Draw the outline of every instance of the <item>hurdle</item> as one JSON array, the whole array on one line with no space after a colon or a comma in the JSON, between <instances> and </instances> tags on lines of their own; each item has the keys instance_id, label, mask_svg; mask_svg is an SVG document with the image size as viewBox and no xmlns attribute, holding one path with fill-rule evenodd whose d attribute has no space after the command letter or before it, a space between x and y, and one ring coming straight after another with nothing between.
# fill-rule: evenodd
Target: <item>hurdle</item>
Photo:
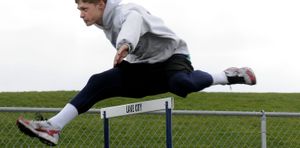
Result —
<instances>
[{"instance_id":1,"label":"hurdle","mask_svg":"<svg viewBox=\"0 0 300 148\"><path fill-rule=\"evenodd\" d=\"M104 148L109 148L110 144L109 139L110 141L109 132L109 119L111 118L136 114L151 112L162 110L165 110L166 116L166 147L168 148L172 148L172 110L174 107L174 99L171 97L167 98L166 98L148 101L132 103L118 106L114 106L110 107L102 108L100 110L101 119L103 119L104 131Z\"/></svg>"}]
</instances>

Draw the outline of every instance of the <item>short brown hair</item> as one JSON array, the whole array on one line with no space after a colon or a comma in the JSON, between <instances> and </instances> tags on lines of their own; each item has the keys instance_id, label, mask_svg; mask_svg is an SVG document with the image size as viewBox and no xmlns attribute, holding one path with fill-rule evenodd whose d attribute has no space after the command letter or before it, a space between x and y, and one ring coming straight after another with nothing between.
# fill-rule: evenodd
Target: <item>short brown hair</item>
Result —
<instances>
[{"instance_id":1,"label":"short brown hair","mask_svg":"<svg viewBox=\"0 0 300 148\"><path fill-rule=\"evenodd\" d=\"M95 4L99 3L100 0L75 0L75 3L77 3L81 1L82 2L87 3L91 3ZM108 0L101 0L105 2L104 3L108 2L106 1Z\"/></svg>"}]
</instances>

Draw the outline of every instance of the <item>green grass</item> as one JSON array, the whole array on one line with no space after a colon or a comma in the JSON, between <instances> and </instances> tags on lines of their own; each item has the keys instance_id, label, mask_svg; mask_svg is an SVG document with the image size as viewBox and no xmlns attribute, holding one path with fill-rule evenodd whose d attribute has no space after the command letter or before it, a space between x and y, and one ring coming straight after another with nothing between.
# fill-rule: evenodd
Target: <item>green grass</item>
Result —
<instances>
[{"instance_id":1,"label":"green grass","mask_svg":"<svg viewBox=\"0 0 300 148\"><path fill-rule=\"evenodd\" d=\"M174 147L225 147L260 147L260 117L235 117L178 115L173 117L173 137ZM203 110L236 111L259 111L263 110L267 112L300 112L300 93L210 93L203 92L199 93L192 93L186 98L182 98L169 93L137 99L119 97L106 99L95 104L92 108L99 108L167 97L175 97L175 110ZM139 144L140 146L144 144L148 147L164 147L164 115L138 115L132 116L110 119L112 146L119 147L129 145ZM94 114L86 114L78 117L65 127L62 133L60 144L61 147L80 146L84 143L86 147L102 147L103 143L103 126L99 116ZM73 98L78 92L76 91L56 91L52 92L4 92L0 93L0 107L53 107L61 108ZM300 144L299 142L300 134L299 118L267 118L268 124L268 147L294 147ZM0 113L0 125L2 128L0 130L0 145L4 145L8 147L13 147L18 146L29 147L33 146L37 147L44 146L38 140L29 138L20 133L15 126L15 121L19 115L23 115L27 118L34 118L34 113ZM55 114L52 113L41 113L48 118Z\"/></svg>"},{"instance_id":2,"label":"green grass","mask_svg":"<svg viewBox=\"0 0 300 148\"><path fill-rule=\"evenodd\" d=\"M199 93L194 93L190 94L187 98L182 98L175 95L169 93L137 99L131 98L127 98L119 97L111 98L98 102L93 108L98 108L129 103L167 97L175 97L175 109L179 110L183 109L190 110L222 110L245 111L259 111L263 110L271 112L271 111L282 112L300 112L300 93L210 93L203 92ZM72 99L77 93L76 91L55 91L53 92L4 92L0 93L0 106L5 107L62 107Z\"/></svg>"}]
</instances>

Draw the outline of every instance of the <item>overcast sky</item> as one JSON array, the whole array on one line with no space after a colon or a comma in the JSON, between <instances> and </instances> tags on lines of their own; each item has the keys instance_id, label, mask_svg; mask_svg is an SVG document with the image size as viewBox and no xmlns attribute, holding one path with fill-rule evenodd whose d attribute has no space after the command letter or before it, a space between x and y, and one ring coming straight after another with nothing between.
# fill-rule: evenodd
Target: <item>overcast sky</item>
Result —
<instances>
[{"instance_id":1,"label":"overcast sky","mask_svg":"<svg viewBox=\"0 0 300 148\"><path fill-rule=\"evenodd\" d=\"M177 35L185 40L188 44L194 67L212 73L219 72L231 66L243 67L248 66L254 70L257 76L258 84L254 86L235 85L231 87L233 92L300 92L300 51L300 0L294 0L210 0L126 0L122 2L134 2L142 5L154 15L161 17L164 21ZM103 32L95 27L86 27L84 23L80 18L74 0L1 0L0 5L0 91L37 91L60 90L79 90L84 86L91 75L111 68L115 51L109 42L105 37ZM230 92L229 86L213 86L204 91L215 91Z\"/></svg>"}]
</instances>

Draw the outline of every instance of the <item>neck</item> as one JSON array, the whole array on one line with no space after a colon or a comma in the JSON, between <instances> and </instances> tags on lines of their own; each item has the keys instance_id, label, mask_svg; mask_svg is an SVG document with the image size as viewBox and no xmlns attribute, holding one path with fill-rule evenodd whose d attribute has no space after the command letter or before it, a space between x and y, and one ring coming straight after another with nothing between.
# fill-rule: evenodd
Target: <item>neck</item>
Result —
<instances>
[{"instance_id":1,"label":"neck","mask_svg":"<svg viewBox=\"0 0 300 148\"><path fill-rule=\"evenodd\" d=\"M97 25L102 26L103 26L103 21L101 17L96 23Z\"/></svg>"}]
</instances>

